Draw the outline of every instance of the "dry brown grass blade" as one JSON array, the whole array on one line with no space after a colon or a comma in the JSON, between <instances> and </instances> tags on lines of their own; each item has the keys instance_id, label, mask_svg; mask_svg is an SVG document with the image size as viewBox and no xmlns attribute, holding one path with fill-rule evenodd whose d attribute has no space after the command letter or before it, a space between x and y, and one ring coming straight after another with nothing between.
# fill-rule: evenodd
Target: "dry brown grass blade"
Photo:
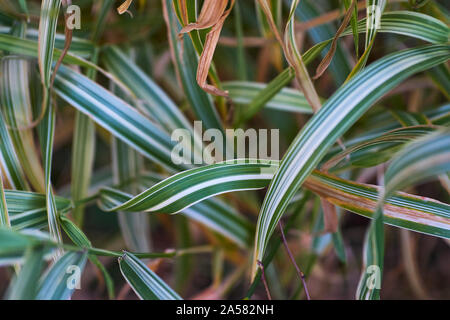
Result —
<instances>
[{"instance_id":1,"label":"dry brown grass blade","mask_svg":"<svg viewBox=\"0 0 450 320\"><path fill-rule=\"evenodd\" d=\"M64 14L65 18L65 42L63 51L56 63L55 66L52 76L50 84L50 88L52 88L58 70L69 50L71 45L73 36L73 32L72 28L68 27L68 20L70 17L66 10ZM72 4L72 0L62 0L62 5L63 3L64 8L66 8Z\"/></svg>"},{"instance_id":2,"label":"dry brown grass blade","mask_svg":"<svg viewBox=\"0 0 450 320\"><path fill-rule=\"evenodd\" d=\"M329 202L324 198L321 197L320 199L323 211L324 217L324 228L323 233L334 233L338 231L338 217L337 213L336 208L333 204Z\"/></svg>"},{"instance_id":3,"label":"dry brown grass blade","mask_svg":"<svg viewBox=\"0 0 450 320\"><path fill-rule=\"evenodd\" d=\"M338 39L349 23L353 13L356 4L356 0L353 0L351 5L347 11L344 18L342 23L336 33L331 44L330 49L327 54L318 66L316 70L316 75L312 78L315 80L319 78L326 70L329 66L333 58L337 48Z\"/></svg>"},{"instance_id":4,"label":"dry brown grass blade","mask_svg":"<svg viewBox=\"0 0 450 320\"><path fill-rule=\"evenodd\" d=\"M221 31L225 21L233 7L235 0L231 0L231 3L229 9L225 11L226 8L229 2L228 0L207 0L204 4L198 21L185 27L181 31L182 34L194 30L203 29L211 27L211 31L207 34L203 51L199 60L199 63L197 71L197 81L200 87L205 91L214 95L228 97L228 92L220 89L207 83L207 80L214 53L217 46Z\"/></svg>"},{"instance_id":5,"label":"dry brown grass blade","mask_svg":"<svg viewBox=\"0 0 450 320\"><path fill-rule=\"evenodd\" d=\"M273 18L272 15L269 5L265 0L258 0L258 2L265 15L274 35L277 40L280 44L285 53L286 52L284 42Z\"/></svg>"},{"instance_id":6,"label":"dry brown grass blade","mask_svg":"<svg viewBox=\"0 0 450 320\"><path fill-rule=\"evenodd\" d=\"M200 87L207 92L212 94L226 97L228 96L228 92L221 90L214 86L207 83L207 80L214 53L217 45L224 22L228 15L229 14L225 14L219 21L211 30L208 34L206 38L205 45L202 54L200 58L198 67L197 72L197 81Z\"/></svg>"},{"instance_id":7,"label":"dry brown grass blade","mask_svg":"<svg viewBox=\"0 0 450 320\"><path fill-rule=\"evenodd\" d=\"M266 280L265 269L265 268L262 262L258 260L257 263L261 271L261 279L263 283L266 293L268 300L272 300L272 299L268 285Z\"/></svg>"},{"instance_id":8,"label":"dry brown grass blade","mask_svg":"<svg viewBox=\"0 0 450 320\"><path fill-rule=\"evenodd\" d=\"M45 115L47 106L47 102L49 98L47 97L48 93L52 91L54 81L58 70L69 50L72 42L73 33L72 29L68 27L68 19L70 16L66 10L64 11L65 23L65 41L64 48L60 56L55 65L50 81L49 91L43 88L43 92L44 98L42 103L41 112L37 119L25 126L16 129L21 131L33 129L35 127L41 122ZM62 0L61 2L65 9L69 6L72 4L72 0Z\"/></svg>"},{"instance_id":9,"label":"dry brown grass blade","mask_svg":"<svg viewBox=\"0 0 450 320\"><path fill-rule=\"evenodd\" d=\"M121 15L128 11L129 8L133 0L126 0L124 3L117 8L118 13Z\"/></svg>"},{"instance_id":10,"label":"dry brown grass blade","mask_svg":"<svg viewBox=\"0 0 450 320\"><path fill-rule=\"evenodd\" d=\"M296 23L296 32L303 32L315 27L332 22L338 19L343 16L341 11L340 9L336 9L326 13L317 17L304 22L300 22ZM365 10L366 8L366 0L362 0L356 3L358 11Z\"/></svg>"},{"instance_id":11,"label":"dry brown grass blade","mask_svg":"<svg viewBox=\"0 0 450 320\"><path fill-rule=\"evenodd\" d=\"M186 26L189 23L188 18L188 13L187 9L186 0L179 0L179 4L180 6L181 12L182 26ZM164 9L167 5L166 2L163 0L162 1L163 6L163 10L168 10L166 9L168 8ZM173 6L174 6L173 2L172 5ZM174 10L176 9L174 8L173 8Z\"/></svg>"},{"instance_id":12,"label":"dry brown grass blade","mask_svg":"<svg viewBox=\"0 0 450 320\"><path fill-rule=\"evenodd\" d=\"M294 69L296 74L296 79L309 103L316 113L321 107L321 103L307 70L298 51L294 42L287 39L284 42L280 32L272 16L269 5L266 0L257 0L262 9L273 32L275 37L280 44L285 54L286 59ZM289 25L292 21L289 21L286 30L285 36L287 36Z\"/></svg>"},{"instance_id":13,"label":"dry brown grass blade","mask_svg":"<svg viewBox=\"0 0 450 320\"><path fill-rule=\"evenodd\" d=\"M315 113L319 111L322 105L319 97L314 87L314 85L310 77L307 69L303 62L298 59L301 56L296 56L296 50L294 47L295 44L291 42L288 42L286 48L286 56L288 61L295 71L297 81L305 97Z\"/></svg>"},{"instance_id":14,"label":"dry brown grass blade","mask_svg":"<svg viewBox=\"0 0 450 320\"><path fill-rule=\"evenodd\" d=\"M244 47L263 47L275 42L275 40L259 37L243 37L243 43L242 43ZM235 47L239 46L238 39L234 37L225 37L225 36L220 38L219 42L220 44L226 46Z\"/></svg>"},{"instance_id":15,"label":"dry brown grass blade","mask_svg":"<svg viewBox=\"0 0 450 320\"><path fill-rule=\"evenodd\" d=\"M182 29L180 33L185 33L189 32L193 30L197 30L204 29L215 26L221 20L224 15L225 10L228 4L229 0L205 0L204 5L203 3L202 9L197 22L189 24ZM185 7L182 9L185 10Z\"/></svg>"},{"instance_id":16,"label":"dry brown grass blade","mask_svg":"<svg viewBox=\"0 0 450 320\"><path fill-rule=\"evenodd\" d=\"M4 189L12 189L12 186L8 178L4 172L6 172L6 168L5 170L0 163L0 180L4 181L3 182L3 185Z\"/></svg>"}]
</instances>

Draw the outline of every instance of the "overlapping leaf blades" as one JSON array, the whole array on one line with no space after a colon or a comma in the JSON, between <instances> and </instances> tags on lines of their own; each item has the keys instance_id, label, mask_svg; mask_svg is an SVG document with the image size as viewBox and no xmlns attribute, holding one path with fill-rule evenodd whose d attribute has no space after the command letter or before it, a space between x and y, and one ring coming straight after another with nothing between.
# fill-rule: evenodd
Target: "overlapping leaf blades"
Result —
<instances>
[{"instance_id":1,"label":"overlapping leaf blades","mask_svg":"<svg viewBox=\"0 0 450 320\"><path fill-rule=\"evenodd\" d=\"M260 189L271 183L258 223L254 258L266 262L273 259L262 259L271 234L286 208L295 203L293 196L301 186L314 192L316 196L344 209L374 219L365 253L366 263L382 268L383 252L383 223L447 239L450 235L450 210L448 205L431 199L393 191L392 181L443 173L442 186L448 190L448 136L435 135L412 144L418 150L406 148L401 160L395 159L386 176L387 188L353 182L314 169L320 168L332 172L355 173L359 167L371 167L387 161L407 142L449 125L448 106L425 110L423 115L393 109L391 120L385 111L382 125L372 125L361 134L349 131L346 151L331 147L375 101L409 76L432 67L428 74L447 97L447 69L445 64L449 58L448 27L437 19L421 13L404 11L382 13L380 28L372 28L378 13L369 11L368 18L357 22L354 12L350 27L339 36L353 34L356 46L358 33L366 32L365 52L347 82L326 102L324 108L310 120L295 140L281 164L262 160L236 160L193 169L191 165L174 163L172 151L175 144L169 137L173 130L182 128L193 134L188 118L194 114L183 112L161 88L125 52L129 49L144 52L132 41L123 46L98 47L101 32L94 31L92 42L76 37L63 63L86 67L87 76L67 67L61 67L56 78L56 94L77 110L72 163L72 200L55 197L51 181L55 123L55 111L52 99L51 76L65 40L56 30L60 1L44 0L41 7L40 30L24 28L34 22L15 23L12 17L0 13L0 49L3 55L2 90L3 104L0 116L0 225L9 229L0 229L0 263L10 264L24 263L22 270L10 285L9 298L69 299L75 284L67 271L68 266L81 271L88 257L101 271L107 282L109 294L113 295L111 277L95 255L118 257L121 271L138 296L145 299L181 299L178 295L138 258L176 257L173 252L132 254L93 248L81 229L83 207L96 198L99 207L108 212L118 211L129 229L124 237L132 249L150 251L144 240L150 238L146 232L140 233L134 223L149 231L146 215L134 216L140 212L182 214L203 225L201 229L214 245L225 244L214 257L214 283L218 283L222 250L231 261L240 255L222 236L248 251L256 229L236 208L241 208L241 195L216 197L224 193ZM254 116L269 121L264 113L258 114L262 107L311 115L325 100L319 99L305 67L331 43L334 32L328 25L307 30L315 45L302 56L297 47L298 36L294 16L307 20L318 14L306 0L297 8L298 1L286 1L291 7L284 42L277 33L282 21L281 1L260 0L267 22L257 8L266 42L275 34L280 42L268 44L276 56L270 62L281 71L280 43L291 65L268 85L252 82L229 82L221 85L214 65L202 69L201 84L205 84L208 73L215 90L228 90L234 103L250 106L243 114L236 114L234 125L245 127ZM196 1L163 0L163 13L167 25L175 70L156 79L173 90L177 90L176 74L184 92L176 95L180 102L184 98L207 129L223 130L229 123L219 118L212 99L194 82L199 55L204 49L204 33L195 30L181 37L177 33L189 23L202 23L204 13L197 19ZM100 192L88 193L94 150L94 121L108 131L98 130L103 138L112 133L115 183L102 181ZM364 69L377 32L395 33L441 45L421 47L388 56ZM33 109L35 118L40 111L39 119L26 129L16 127L32 123L26 66L34 66L26 56L38 58L44 100L39 110ZM240 13L245 4L236 8L236 28L240 70L231 73L246 81L253 64L245 65L247 52ZM349 71L347 58L339 48L330 68L337 86L344 81ZM45 174L40 178L32 128L37 122ZM95 79L95 70L100 71L124 90L105 90ZM312 251L316 256L331 242L331 235L313 237ZM66 252L50 265L44 277L39 277L43 260L64 248ZM362 275L359 298L377 298L378 291L366 287L367 275ZM102 29L112 2L103 0L99 8L98 31ZM313 211L315 221L312 233L320 230L323 215L316 200ZM283 88L293 79L295 74L306 94ZM26 1L20 0L18 9L23 17L30 17ZM60 225L75 245L61 244ZM220 1L221 8L214 14L221 18L220 29L226 16L222 16L228 1ZM383 12L386 1L367 1L368 10L375 4ZM99 67L96 54L100 52L101 60L114 75L108 74ZM217 103L225 120L226 100L217 97ZM311 194L301 189L299 196L302 208ZM193 135L194 152L201 151L202 143ZM3 181L7 188L25 190L32 188L41 194L26 191L4 190ZM424 152L428 158L436 155L436 162L424 163ZM343 244L335 241L338 254L342 256ZM256 196L249 207L254 211L259 204ZM66 215L71 209L78 226ZM8 54L21 55L20 59L7 59ZM161 54L161 62L166 64L168 55ZM205 49L210 51L211 39L207 39ZM126 0L122 13L132 2ZM289 115L276 113L280 120ZM394 119L408 127L398 129L399 125ZM424 170L430 163L433 170Z\"/></svg>"},{"instance_id":2,"label":"overlapping leaf blades","mask_svg":"<svg viewBox=\"0 0 450 320\"><path fill-rule=\"evenodd\" d=\"M119 260L120 270L127 281L139 297L144 300L181 300L181 297L175 292L140 260L130 253L125 253Z\"/></svg>"},{"instance_id":3,"label":"overlapping leaf blades","mask_svg":"<svg viewBox=\"0 0 450 320\"><path fill-rule=\"evenodd\" d=\"M0 114L0 138L2 142L0 146L0 165L2 173L7 180L7 181L13 188L23 190L27 189L27 182L23 171L16 153L9 133L7 127L6 123L4 119L3 114Z\"/></svg>"},{"instance_id":4,"label":"overlapping leaf blades","mask_svg":"<svg viewBox=\"0 0 450 320\"><path fill-rule=\"evenodd\" d=\"M357 295L359 299L380 299L381 278L383 269L384 253L383 204L391 195L394 191L400 189L417 182L434 177L440 174L450 172L450 131L447 127L445 130L440 131L429 134L411 143L398 153L390 165L385 174L384 179L386 186L384 192L380 196L374 218L369 228L364 250L364 262L363 271L358 288ZM373 275L374 271L373 266L377 273ZM371 278L375 275L375 281Z\"/></svg>"},{"instance_id":5,"label":"overlapping leaf blades","mask_svg":"<svg viewBox=\"0 0 450 320\"><path fill-rule=\"evenodd\" d=\"M413 74L428 69L450 58L450 45L433 45L420 48L407 50L386 56L371 65L338 90L325 104L319 113L314 116L300 132L283 158L281 165L270 185L262 206L258 222L255 240L254 265L252 270L257 271L256 260L262 260L268 241L290 200L306 178L323 157L326 152L349 127L379 98L404 79Z\"/></svg>"},{"instance_id":6,"label":"overlapping leaf blades","mask_svg":"<svg viewBox=\"0 0 450 320\"><path fill-rule=\"evenodd\" d=\"M267 162L240 160L231 160L221 164L189 170L175 175L159 183L135 197L131 198L127 195L112 189L101 189L101 207L106 211L117 211L121 210L134 212L138 211L153 212L176 213L206 198L226 192L237 190L253 190L263 188L271 177L276 168L276 164L272 164Z\"/></svg>"},{"instance_id":7,"label":"overlapping leaf blades","mask_svg":"<svg viewBox=\"0 0 450 320\"><path fill-rule=\"evenodd\" d=\"M170 137L158 127L125 102L91 80L67 68L62 66L59 71L55 81L55 88L57 93L64 99L79 110L93 118L93 120L119 138L135 148L139 152L170 170L185 169L187 165L176 165L172 162L171 151L175 145L175 142L171 141Z\"/></svg>"},{"instance_id":8,"label":"overlapping leaf blades","mask_svg":"<svg viewBox=\"0 0 450 320\"><path fill-rule=\"evenodd\" d=\"M100 206L109 211L138 211L172 213L181 212L189 215L189 208L203 204L198 202L215 196L221 193L259 189L268 185L278 167L278 162L260 160L256 161L248 160L233 160L183 172L166 179L134 197L110 188L100 190ZM385 222L397 226L446 238L450 238L450 214L448 205L432 200L405 194L397 194L388 200L385 210ZM305 182L305 187L322 196L331 202L348 210L372 218L376 208L376 203L380 193L384 189L369 185L360 184L345 180L315 170ZM168 198L165 194L174 195Z\"/></svg>"}]
</instances>

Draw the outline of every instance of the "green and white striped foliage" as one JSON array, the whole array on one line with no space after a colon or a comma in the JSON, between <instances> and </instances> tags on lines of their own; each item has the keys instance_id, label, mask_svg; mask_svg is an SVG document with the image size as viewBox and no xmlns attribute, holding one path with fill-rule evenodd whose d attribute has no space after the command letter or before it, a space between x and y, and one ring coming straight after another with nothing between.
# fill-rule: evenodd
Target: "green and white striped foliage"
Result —
<instances>
[{"instance_id":1,"label":"green and white striped foliage","mask_svg":"<svg viewBox=\"0 0 450 320\"><path fill-rule=\"evenodd\" d=\"M300 132L286 153L277 172L270 185L262 206L258 221L255 242L253 273L257 270L257 260L261 261L269 239L283 214L289 202L308 176L325 155L328 149L379 99L386 93L409 76L444 62L450 58L450 45L430 45L423 47L405 50L387 56L372 64L345 84L326 102L322 108L306 125Z\"/></svg>"}]
</instances>

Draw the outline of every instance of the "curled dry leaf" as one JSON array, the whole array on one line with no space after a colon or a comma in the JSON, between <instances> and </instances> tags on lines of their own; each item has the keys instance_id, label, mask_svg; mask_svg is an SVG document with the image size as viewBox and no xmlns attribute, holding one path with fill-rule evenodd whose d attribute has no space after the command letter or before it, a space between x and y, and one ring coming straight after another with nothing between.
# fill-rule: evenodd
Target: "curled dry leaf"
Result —
<instances>
[{"instance_id":1,"label":"curled dry leaf","mask_svg":"<svg viewBox=\"0 0 450 320\"><path fill-rule=\"evenodd\" d=\"M223 16L229 0L205 0L199 17L197 22L189 24L182 29L180 33L186 33L195 30L205 29L213 26L219 23L220 20Z\"/></svg>"},{"instance_id":2,"label":"curled dry leaf","mask_svg":"<svg viewBox=\"0 0 450 320\"><path fill-rule=\"evenodd\" d=\"M340 36L347 26L350 21L356 4L356 0L353 0L351 5L347 11L341 25L337 31L333 39L330 49L327 54L321 62L318 67L317 67L315 76L312 78L315 80L319 78L326 70L329 66L333 58L336 51L337 46L337 42Z\"/></svg>"},{"instance_id":3,"label":"curled dry leaf","mask_svg":"<svg viewBox=\"0 0 450 320\"><path fill-rule=\"evenodd\" d=\"M316 113L321 107L321 102L313 84L296 42L295 31L295 12L299 4L299 0L292 0L288 22L285 31L285 50L287 59L295 71L297 80L301 87L306 98L313 109Z\"/></svg>"},{"instance_id":4,"label":"curled dry leaf","mask_svg":"<svg viewBox=\"0 0 450 320\"><path fill-rule=\"evenodd\" d=\"M65 21L65 39L64 48L56 63L50 80L49 89L51 92L53 85L57 72L69 50L72 42L73 34L73 30L68 27L68 20L71 16L65 11L64 17ZM43 90L44 99L43 100L40 114L37 119L33 121L29 124L25 126L17 128L22 131L25 130L29 130L37 126L41 122L45 115L47 108L47 89L44 84ZM72 4L72 0L61 0L62 5L66 8ZM45 85L45 80L42 81Z\"/></svg>"},{"instance_id":5,"label":"curled dry leaf","mask_svg":"<svg viewBox=\"0 0 450 320\"><path fill-rule=\"evenodd\" d=\"M129 8L133 0L126 0L122 5L117 8L117 10L120 15L123 14L128 11Z\"/></svg>"},{"instance_id":6,"label":"curled dry leaf","mask_svg":"<svg viewBox=\"0 0 450 320\"><path fill-rule=\"evenodd\" d=\"M271 9L269 5L266 0L258 0L258 2L266 17L270 27L275 37L280 44L283 49L284 50L285 50L285 46L280 33L271 13Z\"/></svg>"},{"instance_id":7,"label":"curled dry leaf","mask_svg":"<svg viewBox=\"0 0 450 320\"><path fill-rule=\"evenodd\" d=\"M65 18L65 42L63 51L58 60L56 63L52 76L51 81L51 85L49 86L53 87L54 80L58 70L69 50L72 42L73 34L73 30L68 25L68 19L70 18L70 14L68 14L66 10L64 14ZM72 0L63 0L62 3L64 7L65 8L66 8L72 4Z\"/></svg>"},{"instance_id":8,"label":"curled dry leaf","mask_svg":"<svg viewBox=\"0 0 450 320\"><path fill-rule=\"evenodd\" d=\"M280 44L285 54L286 59L295 72L297 81L299 84L306 98L313 109L316 113L321 107L321 102L312 82L297 46L295 38L295 16L294 14L300 0L292 0L288 22L285 29L285 38L284 42L280 32L274 20L267 0L258 0L258 1L277 40Z\"/></svg>"},{"instance_id":9,"label":"curled dry leaf","mask_svg":"<svg viewBox=\"0 0 450 320\"><path fill-rule=\"evenodd\" d=\"M210 0L206 0L203 5L200 15L197 21L186 26L179 32L186 33L195 30L205 29L212 27L206 38L204 47L199 62L197 73L197 81L200 87L207 92L215 95L227 97L229 93L207 83L208 76L213 57L220 35L223 26L226 19L232 10L235 0ZM226 10L229 2L231 3L228 10Z\"/></svg>"}]
</instances>

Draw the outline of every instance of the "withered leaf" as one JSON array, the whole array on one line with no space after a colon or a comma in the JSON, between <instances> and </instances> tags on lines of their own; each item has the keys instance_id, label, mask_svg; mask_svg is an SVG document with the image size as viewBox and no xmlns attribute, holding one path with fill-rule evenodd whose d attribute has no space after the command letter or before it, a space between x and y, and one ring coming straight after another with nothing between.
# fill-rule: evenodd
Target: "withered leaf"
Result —
<instances>
[{"instance_id":1,"label":"withered leaf","mask_svg":"<svg viewBox=\"0 0 450 320\"><path fill-rule=\"evenodd\" d=\"M58 70L69 50L72 42L73 35L73 31L72 29L68 27L68 20L70 16L68 13L64 13L65 23L65 41L63 51L55 65L51 80L51 87L52 87ZM64 7L65 8L66 8L72 4L72 0L63 0L62 3Z\"/></svg>"},{"instance_id":2,"label":"withered leaf","mask_svg":"<svg viewBox=\"0 0 450 320\"><path fill-rule=\"evenodd\" d=\"M323 211L324 217L324 228L323 232L326 233L333 233L337 232L338 228L338 217L335 205L334 205L326 200L325 198L321 197L320 199Z\"/></svg>"},{"instance_id":3,"label":"withered leaf","mask_svg":"<svg viewBox=\"0 0 450 320\"><path fill-rule=\"evenodd\" d=\"M117 10L119 14L123 14L128 11L129 8L133 0L126 0L123 4L118 7Z\"/></svg>"},{"instance_id":4,"label":"withered leaf","mask_svg":"<svg viewBox=\"0 0 450 320\"><path fill-rule=\"evenodd\" d=\"M286 59L294 70L295 70L296 78L306 98L313 109L316 113L321 107L321 103L304 63L293 38L289 37L290 29L293 29L295 16L293 13L299 2L299 0L293 0L291 7L291 14L285 30L285 41L283 41L282 36L278 29L274 20L267 0L258 0L258 1L276 38L280 44L285 54Z\"/></svg>"},{"instance_id":5,"label":"withered leaf","mask_svg":"<svg viewBox=\"0 0 450 320\"><path fill-rule=\"evenodd\" d=\"M337 31L333 39L330 49L317 68L315 76L313 78L314 80L319 78L326 70L329 66L333 58L337 48L337 42L342 32L344 31L348 24L350 20L354 10L354 8L356 4L356 0L353 0L351 5L347 11L341 25Z\"/></svg>"},{"instance_id":6,"label":"withered leaf","mask_svg":"<svg viewBox=\"0 0 450 320\"><path fill-rule=\"evenodd\" d=\"M221 31L225 21L231 11L234 4L235 0L231 0L231 4L228 10L226 9L230 0L206 0L203 5L200 15L197 21L186 26L181 30L181 33L186 33L195 30L211 28L210 32L206 36L204 47L200 57L197 72L197 81L200 87L207 92L215 95L227 97L229 93L207 83L207 80L214 53L217 46Z\"/></svg>"},{"instance_id":7,"label":"withered leaf","mask_svg":"<svg viewBox=\"0 0 450 320\"><path fill-rule=\"evenodd\" d=\"M202 9L197 22L189 24L182 29L180 33L186 33L195 30L205 29L213 26L217 24L220 20L224 14L226 8L228 4L229 0L205 0L204 5L203 3Z\"/></svg>"}]
</instances>

